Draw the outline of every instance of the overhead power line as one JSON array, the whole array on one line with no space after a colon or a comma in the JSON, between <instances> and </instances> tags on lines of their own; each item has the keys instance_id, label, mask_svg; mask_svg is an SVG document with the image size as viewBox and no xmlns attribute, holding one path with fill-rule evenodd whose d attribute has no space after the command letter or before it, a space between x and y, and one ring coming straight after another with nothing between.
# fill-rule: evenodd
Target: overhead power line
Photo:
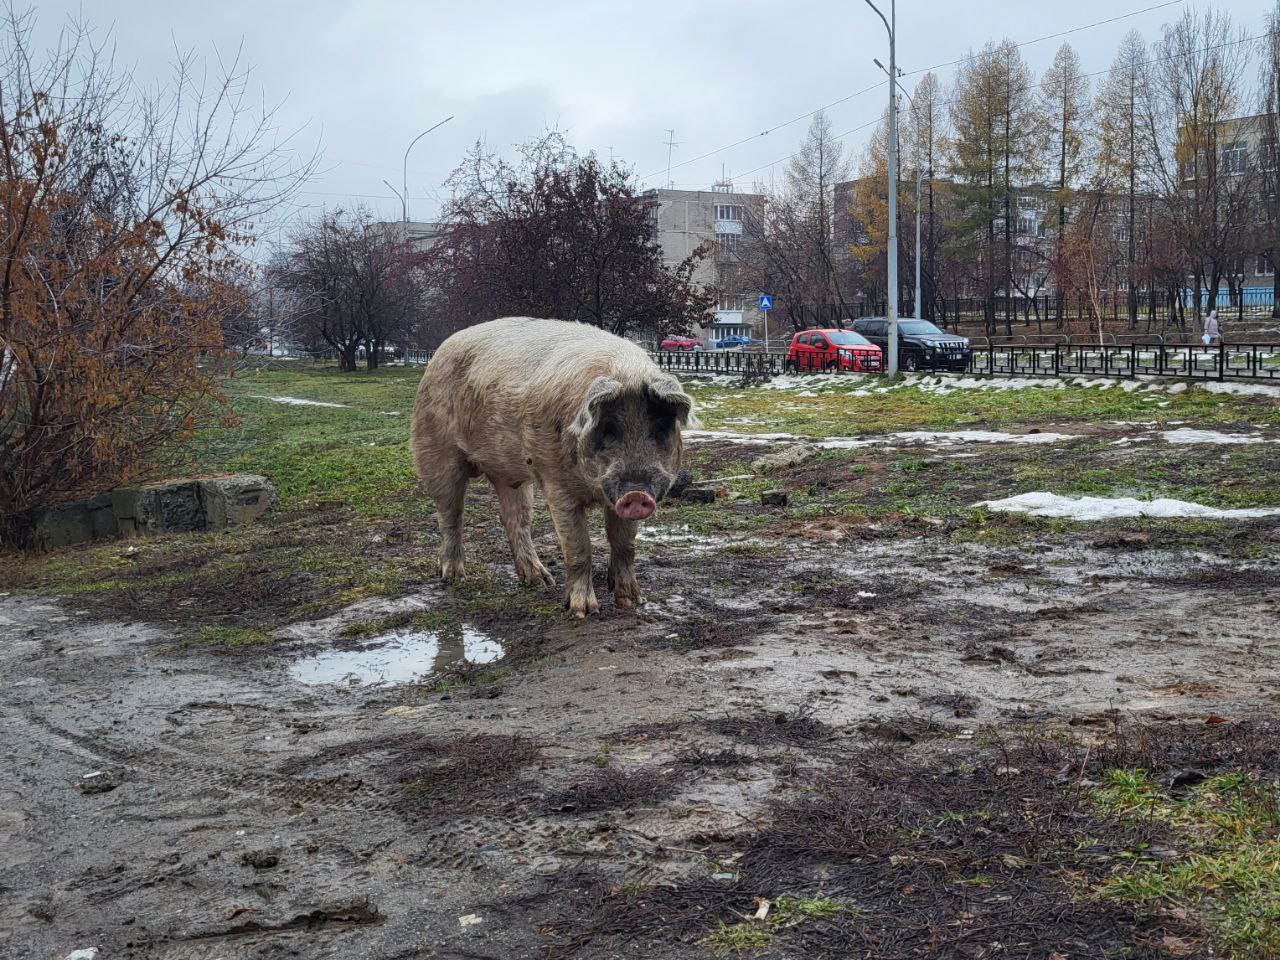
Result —
<instances>
[{"instance_id":1,"label":"overhead power line","mask_svg":"<svg viewBox=\"0 0 1280 960\"><path fill-rule=\"evenodd\" d=\"M672 170L706 159L765 136L810 117L815 113L849 101L885 86L889 82L885 80L859 90L760 131L704 153L672 165ZM1114 23L1157 10L1184 3L1186 0L1164 0L1166 1L1113 17L1085 24L1066 30L1014 44L1019 48ZM908 76L956 65L975 58L974 54L956 60L904 74ZM738 176L745 176L783 161L773 161ZM660 170L641 178L646 181L663 174L665 170ZM871 124L864 125L839 136L847 136ZM790 159L790 154L782 160Z\"/></svg>"}]
</instances>

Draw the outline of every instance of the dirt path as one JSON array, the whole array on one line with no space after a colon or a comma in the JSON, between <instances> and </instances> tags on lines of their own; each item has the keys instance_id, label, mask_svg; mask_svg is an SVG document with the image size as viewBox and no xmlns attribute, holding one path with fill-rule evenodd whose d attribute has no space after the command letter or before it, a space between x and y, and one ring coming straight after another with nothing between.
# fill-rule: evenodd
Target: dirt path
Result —
<instances>
[{"instance_id":1,"label":"dirt path","mask_svg":"<svg viewBox=\"0 0 1280 960\"><path fill-rule=\"evenodd\" d=\"M342 626L370 616L433 607L437 589L286 631L276 646L230 654L183 647L152 626L95 622L75 606L19 595L0 597L1 738L9 756L0 790L0 955L60 958L76 949L98 948L98 958L441 957L606 956L705 956L686 934L663 943L598 942L564 934L559 903L584 865L632 879L718 877L728 870L710 853L719 841L767 821L769 804L789 795L796 764L829 765L833 746L967 749L981 730L1022 725L1102 729L1119 713L1198 720L1273 715L1280 698L1280 577L1271 563L1205 549L1070 536L1036 549L957 544L921 533L885 537L817 526L800 535L732 551L711 539L660 528L642 548L640 566L651 601L639 617L612 611L586 626L557 622L527 650L516 635L496 637L522 655L514 670L482 683L389 686L300 683L288 672L301 658L344 645Z\"/></svg>"}]
</instances>

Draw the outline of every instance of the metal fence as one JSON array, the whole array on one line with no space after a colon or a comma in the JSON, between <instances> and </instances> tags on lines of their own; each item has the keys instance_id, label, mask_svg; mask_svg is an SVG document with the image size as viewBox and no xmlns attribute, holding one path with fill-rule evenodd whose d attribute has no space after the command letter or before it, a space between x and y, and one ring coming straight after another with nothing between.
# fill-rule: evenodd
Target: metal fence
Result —
<instances>
[{"instance_id":1,"label":"metal fence","mask_svg":"<svg viewBox=\"0 0 1280 960\"><path fill-rule=\"evenodd\" d=\"M1280 344L1222 343L1212 346L1167 344L1159 342L1134 342L1127 344L1089 347L1059 343L1044 345L995 345L973 348L968 369L970 373L1012 376L1096 376L1129 378L1141 376L1169 377L1209 380L1244 379L1280 382Z\"/></svg>"},{"instance_id":2,"label":"metal fence","mask_svg":"<svg viewBox=\"0 0 1280 960\"><path fill-rule=\"evenodd\" d=\"M751 352L711 352L695 350L691 351L658 351L651 354L658 366L665 370L739 376L745 379L766 378L781 372L786 354Z\"/></svg>"},{"instance_id":3,"label":"metal fence","mask_svg":"<svg viewBox=\"0 0 1280 960\"><path fill-rule=\"evenodd\" d=\"M1100 310L1103 321L1109 326L1127 326L1132 318L1134 329L1188 331L1200 327L1195 315L1195 295L1189 290L1171 301L1167 293L1136 290L1131 318L1128 292L1111 290L1096 301L1078 296L999 294L990 297L949 297L938 295L923 302L923 317L945 327L990 325L996 328L1056 327L1060 320L1064 326L1094 325L1095 310ZM885 317L888 307L884 298L856 298L842 304L808 305L782 305L776 316L776 322L797 328L837 326L862 317ZM1223 287L1213 304L1224 321L1262 320L1272 317L1274 299L1271 288L1247 287L1232 294ZM900 298L898 310L902 319L915 316L914 299L909 293ZM1202 313L1210 309L1211 296L1202 290L1200 300Z\"/></svg>"},{"instance_id":4,"label":"metal fence","mask_svg":"<svg viewBox=\"0 0 1280 960\"><path fill-rule=\"evenodd\" d=\"M1104 345L1086 345L1067 342L1006 344L974 344L966 372L973 375L1022 376L1164 377L1210 380L1239 379L1280 383L1280 343L1222 343L1211 346L1165 343L1159 338ZM786 351L655 351L649 353L661 369L681 372L728 375L748 380L766 379L789 370ZM402 362L423 365L431 358L432 350L406 350Z\"/></svg>"},{"instance_id":5,"label":"metal fence","mask_svg":"<svg viewBox=\"0 0 1280 960\"><path fill-rule=\"evenodd\" d=\"M1280 383L1280 344L1224 343L1208 347L1197 344L1168 344L1157 341L1093 346L1065 343L974 346L965 373L978 375L1059 377L1064 376L1112 377L1116 378L1161 377L1207 380L1247 380ZM764 379L789 370L786 353L744 353L689 351L660 351L650 354L661 368L681 372L730 375L750 379Z\"/></svg>"}]
</instances>

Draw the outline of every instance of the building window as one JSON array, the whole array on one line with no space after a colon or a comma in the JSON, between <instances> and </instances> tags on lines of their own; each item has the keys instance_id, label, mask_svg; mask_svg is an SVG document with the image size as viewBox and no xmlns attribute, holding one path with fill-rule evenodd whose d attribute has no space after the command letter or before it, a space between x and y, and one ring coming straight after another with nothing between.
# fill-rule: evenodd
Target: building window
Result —
<instances>
[{"instance_id":1,"label":"building window","mask_svg":"<svg viewBox=\"0 0 1280 960\"><path fill-rule=\"evenodd\" d=\"M1273 140L1264 140L1260 145L1258 153L1258 162L1260 169L1266 172L1272 172L1276 169L1277 153L1277 143Z\"/></svg>"},{"instance_id":2,"label":"building window","mask_svg":"<svg viewBox=\"0 0 1280 960\"><path fill-rule=\"evenodd\" d=\"M1263 253L1258 256L1257 271L1258 275L1270 275L1274 273L1274 267L1270 255Z\"/></svg>"},{"instance_id":3,"label":"building window","mask_svg":"<svg viewBox=\"0 0 1280 960\"><path fill-rule=\"evenodd\" d=\"M743 220L743 207L740 205L728 204L716 204L716 220L739 221Z\"/></svg>"},{"instance_id":4,"label":"building window","mask_svg":"<svg viewBox=\"0 0 1280 960\"><path fill-rule=\"evenodd\" d=\"M1245 172L1246 156L1246 148L1242 145L1237 144L1225 148L1222 152L1221 166L1224 173L1231 174L1241 174Z\"/></svg>"},{"instance_id":5,"label":"building window","mask_svg":"<svg viewBox=\"0 0 1280 960\"><path fill-rule=\"evenodd\" d=\"M1129 240L1130 236L1129 228L1127 224L1122 223L1117 229L1117 238L1119 241L1126 242Z\"/></svg>"},{"instance_id":6,"label":"building window","mask_svg":"<svg viewBox=\"0 0 1280 960\"><path fill-rule=\"evenodd\" d=\"M723 259L736 259L741 249L741 235L734 233L716 233L716 243L719 256Z\"/></svg>"},{"instance_id":7,"label":"building window","mask_svg":"<svg viewBox=\"0 0 1280 960\"><path fill-rule=\"evenodd\" d=\"M718 310L725 312L740 312L744 310L744 297L741 295L720 295Z\"/></svg>"}]
</instances>

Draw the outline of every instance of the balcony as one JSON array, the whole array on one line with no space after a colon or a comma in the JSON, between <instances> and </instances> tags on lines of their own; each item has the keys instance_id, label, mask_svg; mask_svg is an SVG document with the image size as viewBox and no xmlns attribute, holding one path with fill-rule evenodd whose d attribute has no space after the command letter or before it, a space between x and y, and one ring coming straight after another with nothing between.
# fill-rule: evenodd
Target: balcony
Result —
<instances>
[{"instance_id":1,"label":"balcony","mask_svg":"<svg viewBox=\"0 0 1280 960\"><path fill-rule=\"evenodd\" d=\"M716 219L714 222L714 232L717 234L724 234L741 235L743 232L743 224L741 220L723 219Z\"/></svg>"}]
</instances>

